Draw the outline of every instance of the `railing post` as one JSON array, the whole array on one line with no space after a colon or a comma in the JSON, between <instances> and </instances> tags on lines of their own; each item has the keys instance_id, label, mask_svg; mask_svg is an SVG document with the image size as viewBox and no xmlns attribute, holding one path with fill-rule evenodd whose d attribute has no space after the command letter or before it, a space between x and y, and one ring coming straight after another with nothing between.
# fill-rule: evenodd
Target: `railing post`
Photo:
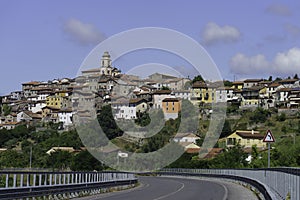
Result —
<instances>
[{"instance_id":1,"label":"railing post","mask_svg":"<svg viewBox=\"0 0 300 200\"><path fill-rule=\"evenodd\" d=\"M22 173L20 176L20 187L23 187L23 178L24 178Z\"/></svg>"},{"instance_id":2,"label":"railing post","mask_svg":"<svg viewBox=\"0 0 300 200\"><path fill-rule=\"evenodd\" d=\"M49 184L51 187L52 184L52 180L53 176L51 173L49 176ZM54 185L56 185L56 173L54 176Z\"/></svg>"},{"instance_id":3,"label":"railing post","mask_svg":"<svg viewBox=\"0 0 300 200\"><path fill-rule=\"evenodd\" d=\"M71 176L71 184L74 184L74 173L72 173Z\"/></svg>"},{"instance_id":4,"label":"railing post","mask_svg":"<svg viewBox=\"0 0 300 200\"><path fill-rule=\"evenodd\" d=\"M27 174L27 187L31 186L30 185L30 174Z\"/></svg>"},{"instance_id":5,"label":"railing post","mask_svg":"<svg viewBox=\"0 0 300 200\"><path fill-rule=\"evenodd\" d=\"M61 175L60 173L58 177L59 179L59 180L58 184L61 185Z\"/></svg>"},{"instance_id":6,"label":"railing post","mask_svg":"<svg viewBox=\"0 0 300 200\"><path fill-rule=\"evenodd\" d=\"M63 183L65 186L66 182L66 174L63 174Z\"/></svg>"},{"instance_id":7,"label":"railing post","mask_svg":"<svg viewBox=\"0 0 300 200\"><path fill-rule=\"evenodd\" d=\"M47 174L44 174L45 178L44 183L45 187L47 184L47 178L48 178Z\"/></svg>"},{"instance_id":8,"label":"railing post","mask_svg":"<svg viewBox=\"0 0 300 200\"><path fill-rule=\"evenodd\" d=\"M70 184L70 174L67 174L67 184Z\"/></svg>"},{"instance_id":9,"label":"railing post","mask_svg":"<svg viewBox=\"0 0 300 200\"><path fill-rule=\"evenodd\" d=\"M13 188L16 188L17 184L17 175L15 173L14 176Z\"/></svg>"},{"instance_id":10,"label":"railing post","mask_svg":"<svg viewBox=\"0 0 300 200\"><path fill-rule=\"evenodd\" d=\"M35 188L36 184L36 174L33 174L33 185Z\"/></svg>"},{"instance_id":11,"label":"railing post","mask_svg":"<svg viewBox=\"0 0 300 200\"><path fill-rule=\"evenodd\" d=\"M54 174L54 185L56 185L57 175L58 174Z\"/></svg>"},{"instance_id":12,"label":"railing post","mask_svg":"<svg viewBox=\"0 0 300 200\"><path fill-rule=\"evenodd\" d=\"M42 184L42 174L39 174L39 186L43 185Z\"/></svg>"},{"instance_id":13,"label":"railing post","mask_svg":"<svg viewBox=\"0 0 300 200\"><path fill-rule=\"evenodd\" d=\"M9 186L9 175L11 174L6 174L6 181L5 188L8 188Z\"/></svg>"}]
</instances>

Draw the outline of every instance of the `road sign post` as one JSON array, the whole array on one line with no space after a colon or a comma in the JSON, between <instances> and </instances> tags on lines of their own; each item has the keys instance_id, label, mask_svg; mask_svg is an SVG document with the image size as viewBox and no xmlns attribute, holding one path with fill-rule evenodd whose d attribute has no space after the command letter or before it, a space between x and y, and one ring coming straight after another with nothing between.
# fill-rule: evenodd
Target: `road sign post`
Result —
<instances>
[{"instance_id":1,"label":"road sign post","mask_svg":"<svg viewBox=\"0 0 300 200\"><path fill-rule=\"evenodd\" d=\"M269 143L268 144L268 168L270 168L270 150L271 146L270 143L274 143L275 141L275 140L274 136L273 136L271 131L269 130L267 130L266 134L263 140L263 142Z\"/></svg>"}]
</instances>

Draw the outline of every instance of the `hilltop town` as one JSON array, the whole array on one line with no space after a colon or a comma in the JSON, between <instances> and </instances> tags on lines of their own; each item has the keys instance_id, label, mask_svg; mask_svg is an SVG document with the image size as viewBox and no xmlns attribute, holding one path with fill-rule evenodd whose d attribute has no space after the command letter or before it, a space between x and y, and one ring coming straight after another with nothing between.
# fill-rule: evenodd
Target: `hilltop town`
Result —
<instances>
[{"instance_id":1,"label":"hilltop town","mask_svg":"<svg viewBox=\"0 0 300 200\"><path fill-rule=\"evenodd\" d=\"M70 129L73 125L73 116L76 112L80 115L85 115L84 110L80 110L74 111L74 105L79 102L74 92L83 96L85 100L94 99L96 106L96 112L99 113L103 104L110 104L115 111L114 116L115 119L136 119L138 114L152 108L161 108L166 119L177 118L180 107L180 102L184 99L188 100L194 105L208 105L214 103L226 102L230 105L236 105L240 109L254 109L260 107L264 109L269 109L273 108L286 112L297 112L300 100L300 81L296 74L294 78L272 80L271 76L269 80L257 79L247 79L242 81L224 82L225 84L218 82L210 82L202 80L183 78L157 73L151 75L146 79L141 79L137 76L122 74L118 68L112 66L110 56L108 52L104 52L101 61L101 66L97 68L82 71L82 75L75 78L68 78L56 79L49 81L33 81L22 83L22 91L14 91L7 95L1 97L0 105L1 109L0 128L11 129L21 123L32 124L53 122L52 123L61 123L61 129Z\"/></svg>"},{"instance_id":2,"label":"hilltop town","mask_svg":"<svg viewBox=\"0 0 300 200\"><path fill-rule=\"evenodd\" d=\"M189 167L199 166L210 167L206 162L194 163L194 156L198 153L208 128L213 104L227 104L227 115L224 126L221 132L221 137L215 147L211 149L205 159L217 158L223 162L210 161L213 167L238 167L248 166L253 157L253 152L261 152L263 156L267 146L263 141L265 131L271 127L274 129L276 137L294 138L294 144L297 136L292 132L300 130L299 116L300 82L297 75L292 78L272 80L270 76L268 80L260 79L248 79L241 81L220 81L214 82L204 81L200 74L192 79L168 75L159 73L155 73L144 79L134 75L122 74L120 70L112 65L110 55L105 51L100 61L100 68L83 70L81 75L75 78L66 78L47 81L32 81L22 84L22 89L1 97L0 134L1 143L0 150L5 151L12 148L21 151L34 143L40 157L44 157L47 162L51 157L46 157L57 151L65 151L73 154L84 149L75 129L74 118L78 116L84 119L88 119L94 114L100 122L105 121L104 127L112 133L108 137L122 149L133 152L151 152L163 147L171 139L181 145L190 156L179 159L170 167ZM149 121L146 116L149 110L161 110L166 122L165 127L153 137L142 140L136 140L123 133L112 120L133 120L140 125L146 125ZM200 121L197 131L188 125L186 130L177 133L184 100L190 103L192 109L199 111L196 120ZM228 154L233 153L232 159L239 159L242 165L235 163L226 163L221 154ZM265 166L258 156L252 167ZM59 161L58 157L57 165L66 166L64 159ZM44 166L43 162L36 160L38 166ZM238 155L235 150L236 145L240 145ZM245 156L249 153L249 158L245 165ZM3 161L5 166L16 166ZM3 159L10 157L10 153L8 153ZM63 135L58 135L56 131L60 131ZM231 151L223 151L227 148L231 148ZM286 151L285 145L281 150ZM298 149L289 149L294 152ZM81 153L86 155L85 150ZM223 163L222 166L217 163Z\"/></svg>"}]
</instances>

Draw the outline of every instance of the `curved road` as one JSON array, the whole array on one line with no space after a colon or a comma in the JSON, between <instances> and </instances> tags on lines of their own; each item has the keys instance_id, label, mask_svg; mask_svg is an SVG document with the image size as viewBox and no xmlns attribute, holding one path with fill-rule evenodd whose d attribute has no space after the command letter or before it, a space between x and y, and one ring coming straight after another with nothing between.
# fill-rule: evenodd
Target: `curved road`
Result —
<instances>
[{"instance_id":1,"label":"curved road","mask_svg":"<svg viewBox=\"0 0 300 200\"><path fill-rule=\"evenodd\" d=\"M171 200L196 200L225 200L227 197L227 188L220 183L203 180L195 179L174 178L158 177L139 177L140 183L143 184L139 187L134 189L117 192L103 194L82 198L80 199L97 200L95 199L108 200Z\"/></svg>"}]
</instances>

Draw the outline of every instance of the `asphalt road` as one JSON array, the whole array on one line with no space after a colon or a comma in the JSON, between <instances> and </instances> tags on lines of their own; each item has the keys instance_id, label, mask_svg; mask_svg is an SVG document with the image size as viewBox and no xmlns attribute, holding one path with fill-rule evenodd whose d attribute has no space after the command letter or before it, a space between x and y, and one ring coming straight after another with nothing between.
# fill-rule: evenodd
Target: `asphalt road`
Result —
<instances>
[{"instance_id":1,"label":"asphalt road","mask_svg":"<svg viewBox=\"0 0 300 200\"><path fill-rule=\"evenodd\" d=\"M220 183L205 180L191 179L177 178L155 177L139 177L141 185L140 187L134 189L117 192L102 194L85 198L82 199L94 200L98 199L105 200L224 200L227 196L228 192L226 187Z\"/></svg>"}]
</instances>

